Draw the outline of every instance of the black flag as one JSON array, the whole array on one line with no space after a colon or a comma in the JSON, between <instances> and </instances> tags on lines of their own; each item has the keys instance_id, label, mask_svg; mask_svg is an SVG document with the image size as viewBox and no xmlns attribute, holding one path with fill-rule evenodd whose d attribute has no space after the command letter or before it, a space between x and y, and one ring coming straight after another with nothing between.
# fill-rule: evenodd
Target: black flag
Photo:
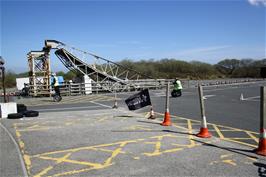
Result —
<instances>
[{"instance_id":1,"label":"black flag","mask_svg":"<svg viewBox=\"0 0 266 177\"><path fill-rule=\"evenodd\" d=\"M149 93L148 89L145 89L140 92L131 96L125 100L126 103L130 111L131 110L136 110L151 104Z\"/></svg>"}]
</instances>

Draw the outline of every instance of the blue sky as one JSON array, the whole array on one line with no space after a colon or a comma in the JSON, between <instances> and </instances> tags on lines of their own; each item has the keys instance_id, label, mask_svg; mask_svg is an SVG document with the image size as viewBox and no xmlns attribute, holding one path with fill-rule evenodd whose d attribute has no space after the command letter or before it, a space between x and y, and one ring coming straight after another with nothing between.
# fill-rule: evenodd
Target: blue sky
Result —
<instances>
[{"instance_id":1,"label":"blue sky","mask_svg":"<svg viewBox=\"0 0 266 177\"><path fill-rule=\"evenodd\" d=\"M83 50L94 53L98 55L116 62L125 59L139 60L142 59L152 59L173 58L188 61L196 60L213 64L225 58L238 58L236 59L248 58L261 59L266 57L265 50L266 37L265 33L266 4L265 0L245 0L203 1L199 0L183 1L81 1L64 1L1 1L1 34L0 39L1 55L6 61L6 67L16 72L28 71L27 58L26 54L32 50L41 50L44 45L44 39L54 39ZM65 69L55 55L51 55L52 69L56 71Z\"/></svg>"}]
</instances>

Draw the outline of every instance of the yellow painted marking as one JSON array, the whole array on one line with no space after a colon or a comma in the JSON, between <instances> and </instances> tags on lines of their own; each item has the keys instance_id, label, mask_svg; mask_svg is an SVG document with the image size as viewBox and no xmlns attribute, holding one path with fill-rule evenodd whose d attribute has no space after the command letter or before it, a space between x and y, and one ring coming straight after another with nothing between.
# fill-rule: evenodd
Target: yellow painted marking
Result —
<instances>
[{"instance_id":1,"label":"yellow painted marking","mask_svg":"<svg viewBox=\"0 0 266 177\"><path fill-rule=\"evenodd\" d=\"M150 112L148 112L143 116L146 118L148 118L150 116Z\"/></svg>"},{"instance_id":2,"label":"yellow painted marking","mask_svg":"<svg viewBox=\"0 0 266 177\"><path fill-rule=\"evenodd\" d=\"M57 158L42 156L38 157L41 159L48 160L56 161L57 163L55 164L63 163L61 162L66 162L74 164L83 165L97 168L102 167L102 165L98 163L93 163L85 161L80 161L68 159L64 157L62 158ZM70 155L72 154L70 153L69 153Z\"/></svg>"},{"instance_id":3,"label":"yellow painted marking","mask_svg":"<svg viewBox=\"0 0 266 177\"><path fill-rule=\"evenodd\" d=\"M14 124L14 127L16 134L19 146L20 149L25 163L29 176L30 174L31 163L30 156L26 155L25 150L25 145L21 138L21 134L17 128L17 124Z\"/></svg>"},{"instance_id":4,"label":"yellow painted marking","mask_svg":"<svg viewBox=\"0 0 266 177\"><path fill-rule=\"evenodd\" d=\"M248 159L255 162L258 161L256 158L247 157L247 159Z\"/></svg>"},{"instance_id":5,"label":"yellow painted marking","mask_svg":"<svg viewBox=\"0 0 266 177\"><path fill-rule=\"evenodd\" d=\"M256 146L252 144L250 144L243 142L234 140L229 138L225 138L223 134L222 135L222 131L233 131L244 132L248 134L252 139L258 143L258 140L253 134L259 135L259 133L254 132L240 129L227 126L220 125L214 124L210 124L208 125L212 125L217 133L221 139L226 139L224 140L230 141L241 144L252 147L255 147L256 149ZM172 115L172 117L177 117L175 118L186 120L190 120L190 119L185 118L177 116ZM201 122L196 120L192 120L191 119L192 124L198 123ZM184 127L178 126L175 124L172 125L178 128L185 129ZM156 114L163 115L162 113L157 113L156 111ZM222 129L226 129L226 130L222 130ZM229 129L231 129L232 130L227 130Z\"/></svg>"},{"instance_id":6,"label":"yellow painted marking","mask_svg":"<svg viewBox=\"0 0 266 177\"><path fill-rule=\"evenodd\" d=\"M165 153L175 152L184 149L182 148L175 148L162 151L161 150L161 140L165 137L170 137L174 138L178 137L171 134L166 134L166 135L151 137L151 138L159 140L155 142L145 142L145 144L154 144L155 146L155 148L153 152L149 152L143 153L141 154L148 156L157 156L162 154Z\"/></svg>"},{"instance_id":7,"label":"yellow painted marking","mask_svg":"<svg viewBox=\"0 0 266 177\"><path fill-rule=\"evenodd\" d=\"M236 141L232 139L228 138L224 138L223 140L224 140L236 143L242 144L250 147L257 148L257 145L254 145L246 143L240 141Z\"/></svg>"},{"instance_id":8,"label":"yellow painted marking","mask_svg":"<svg viewBox=\"0 0 266 177\"><path fill-rule=\"evenodd\" d=\"M100 150L98 151L109 152L113 152L113 150L111 150L100 148L94 148L92 149L97 151ZM127 153L123 151L119 152L124 154Z\"/></svg>"},{"instance_id":9,"label":"yellow painted marking","mask_svg":"<svg viewBox=\"0 0 266 177\"><path fill-rule=\"evenodd\" d=\"M227 139L236 140L251 140L252 139L253 141L253 138L229 138Z\"/></svg>"},{"instance_id":10,"label":"yellow painted marking","mask_svg":"<svg viewBox=\"0 0 266 177\"><path fill-rule=\"evenodd\" d=\"M146 139L138 139L135 141L144 141Z\"/></svg>"},{"instance_id":11,"label":"yellow painted marking","mask_svg":"<svg viewBox=\"0 0 266 177\"><path fill-rule=\"evenodd\" d=\"M74 124L76 122L66 122L65 125L68 126Z\"/></svg>"},{"instance_id":12,"label":"yellow painted marking","mask_svg":"<svg viewBox=\"0 0 266 177\"><path fill-rule=\"evenodd\" d=\"M36 177L40 177L46 174L48 173L46 172L49 172L52 168L53 170L53 166L50 166L46 168L39 173L33 176Z\"/></svg>"},{"instance_id":13,"label":"yellow painted marking","mask_svg":"<svg viewBox=\"0 0 266 177\"><path fill-rule=\"evenodd\" d=\"M246 132L256 143L260 143L259 142L258 138L254 136L251 132L246 131Z\"/></svg>"},{"instance_id":14,"label":"yellow painted marking","mask_svg":"<svg viewBox=\"0 0 266 177\"><path fill-rule=\"evenodd\" d=\"M189 134L192 134L193 129L192 128L191 120L187 120L187 123L189 131L188 130ZM195 145L195 141L193 140L193 136L191 135L189 135L189 139L192 147Z\"/></svg>"},{"instance_id":15,"label":"yellow painted marking","mask_svg":"<svg viewBox=\"0 0 266 177\"><path fill-rule=\"evenodd\" d=\"M221 155L220 158L224 158L234 155L232 154L227 154L225 155Z\"/></svg>"},{"instance_id":16,"label":"yellow painted marking","mask_svg":"<svg viewBox=\"0 0 266 177\"><path fill-rule=\"evenodd\" d=\"M20 145L21 149L24 149L25 145L24 142L20 141L19 142L19 147Z\"/></svg>"},{"instance_id":17,"label":"yellow painted marking","mask_svg":"<svg viewBox=\"0 0 266 177\"><path fill-rule=\"evenodd\" d=\"M147 128L150 126L138 125L132 125L132 126L124 128L126 130L145 130L149 131L153 129Z\"/></svg>"},{"instance_id":18,"label":"yellow painted marking","mask_svg":"<svg viewBox=\"0 0 266 177\"><path fill-rule=\"evenodd\" d=\"M230 129L232 129L233 132L234 131L241 131L250 132L250 133L259 135L259 133L246 130L235 128L227 126L217 124L213 124L209 123L209 125L215 125L219 127ZM182 117L173 115L170 115L173 117L184 120L191 120L193 123L194 125L196 121L196 123L199 123L201 122L197 120L193 120L186 118ZM156 112L156 114L160 115L164 115L164 114ZM225 130L227 131L231 131L231 130Z\"/></svg>"},{"instance_id":19,"label":"yellow painted marking","mask_svg":"<svg viewBox=\"0 0 266 177\"><path fill-rule=\"evenodd\" d=\"M187 128L179 126L173 123L172 125L175 127L185 130L189 130Z\"/></svg>"},{"instance_id":20,"label":"yellow painted marking","mask_svg":"<svg viewBox=\"0 0 266 177\"><path fill-rule=\"evenodd\" d=\"M259 161L255 158L247 157L248 161L247 161L243 163L248 164L250 165L254 163L254 162L258 162ZM251 161L252 161L252 162L251 163Z\"/></svg>"},{"instance_id":21,"label":"yellow painted marking","mask_svg":"<svg viewBox=\"0 0 266 177\"><path fill-rule=\"evenodd\" d=\"M32 157L28 156L29 162L27 166L31 166L30 158L35 157L47 160L52 160L60 163L64 162L65 163L72 163L76 164L89 166L89 168L85 168L80 170L76 170L55 174L53 176L72 175L87 171L104 168L110 166L114 164L113 159L117 157L119 154L123 154L127 153L121 150L129 143L135 143L146 140L144 139L137 139L135 140L118 142L87 147L83 147L72 149L50 152L32 156ZM67 153L70 155L75 152L79 151L82 150L93 150L106 152L111 153L111 156L105 160L104 164L102 164L87 162L72 160L65 158L56 158L46 157L45 155L61 153ZM145 142L146 144L150 144L154 145L154 152L148 152L142 154L149 156L162 155L160 154L174 152L185 149L183 147L194 147L202 144L197 144L192 140L193 136L189 134L190 145L185 145L171 144L176 146L175 148L162 151L161 149L162 143L162 139L165 137L173 137L177 138L178 137L171 134L168 134L160 136L150 137L150 139L158 139L154 142ZM192 125L197 124L199 122L188 119L182 118L187 121L187 128L178 125L186 125L185 123L181 123L177 125L175 123L174 126L181 129L186 130L186 132L192 133L193 129L192 130ZM222 136L218 135L226 140L244 144L242 142L234 141L236 140L245 139L243 138L225 138L221 132L222 126L215 125L214 128L217 133L220 132ZM38 174L45 175L54 167L50 166ZM223 163L226 163L234 166L237 164L232 160L224 159ZM103 147L114 146L119 144L119 147L114 150L105 149ZM133 128L146 129L146 131L149 127L137 125ZM17 137L22 137L19 131L16 132ZM105 120L108 118L103 118L96 121L100 122ZM37 127L37 125L33 125L32 127L27 127L32 129ZM19 145L25 149L25 144L23 143ZM248 134L252 139L256 136ZM140 159L140 157L132 157L136 160ZM234 131L241 131L236 129L231 130ZM71 125L71 122L65 123ZM245 132L253 133L254 132L246 131ZM250 146L248 143L244 143L245 144ZM224 157L221 156L221 158L225 158L225 154ZM232 131L230 130L224 130L227 131ZM24 156L25 161L26 157ZM213 125L215 124L210 124Z\"/></svg>"},{"instance_id":22,"label":"yellow painted marking","mask_svg":"<svg viewBox=\"0 0 266 177\"><path fill-rule=\"evenodd\" d=\"M50 167L46 168L36 175L33 177L40 177L46 174L55 167L51 166L48 166ZM66 161L67 159L71 154L72 153L69 153L67 154L61 158L56 158L56 164L55 165L59 164ZM39 157L42 158L46 158L44 157Z\"/></svg>"},{"instance_id":23,"label":"yellow painted marking","mask_svg":"<svg viewBox=\"0 0 266 177\"><path fill-rule=\"evenodd\" d=\"M17 130L16 129L16 134L17 138L20 138L21 136L20 132Z\"/></svg>"},{"instance_id":24,"label":"yellow painted marking","mask_svg":"<svg viewBox=\"0 0 266 177\"><path fill-rule=\"evenodd\" d=\"M27 170L29 170L31 166L31 162L30 157L29 155L25 155L24 153L23 157L27 168Z\"/></svg>"},{"instance_id":25,"label":"yellow painted marking","mask_svg":"<svg viewBox=\"0 0 266 177\"><path fill-rule=\"evenodd\" d=\"M73 175L78 174L83 172L87 172L98 168L85 168L80 170L75 170L61 173L55 174L52 176L56 177L69 175L70 176L75 176Z\"/></svg>"},{"instance_id":26,"label":"yellow painted marking","mask_svg":"<svg viewBox=\"0 0 266 177\"><path fill-rule=\"evenodd\" d=\"M37 131L48 130L52 128L46 127L41 127L43 128L33 129L21 129L18 131L22 132L26 132ZM53 127L53 129L58 128L63 128L60 126L56 127Z\"/></svg>"},{"instance_id":27,"label":"yellow painted marking","mask_svg":"<svg viewBox=\"0 0 266 177\"><path fill-rule=\"evenodd\" d=\"M219 128L220 131L223 132L242 132L244 130L233 130L223 129ZM215 124L210 124L213 125Z\"/></svg>"},{"instance_id":28,"label":"yellow painted marking","mask_svg":"<svg viewBox=\"0 0 266 177\"><path fill-rule=\"evenodd\" d=\"M223 160L222 162L235 166L238 165L234 162L233 161L233 160Z\"/></svg>"},{"instance_id":29,"label":"yellow painted marking","mask_svg":"<svg viewBox=\"0 0 266 177\"><path fill-rule=\"evenodd\" d=\"M98 122L103 122L103 121L107 120L106 116L105 118L99 119Z\"/></svg>"},{"instance_id":30,"label":"yellow painted marking","mask_svg":"<svg viewBox=\"0 0 266 177\"><path fill-rule=\"evenodd\" d=\"M219 129L215 124L212 124L212 125L216 131L219 136L219 138L224 139L225 137L224 136Z\"/></svg>"},{"instance_id":31,"label":"yellow painted marking","mask_svg":"<svg viewBox=\"0 0 266 177\"><path fill-rule=\"evenodd\" d=\"M144 155L149 156L156 156L161 154L163 152L160 152L161 144L161 142L159 141L155 142L145 142L145 144L155 144L155 148L154 152L150 153L143 153ZM163 138L158 139L160 140Z\"/></svg>"},{"instance_id":32,"label":"yellow painted marking","mask_svg":"<svg viewBox=\"0 0 266 177\"><path fill-rule=\"evenodd\" d=\"M112 143L107 144L103 144L94 146L89 146L76 148L72 149L62 150L50 152L45 152L47 153L33 155L32 157L39 157L44 155L48 155L61 153L70 152L75 152L83 150L93 150L94 148L105 147L117 145L119 145L126 142L135 142L145 140L143 139L140 139L136 140L124 141Z\"/></svg>"},{"instance_id":33,"label":"yellow painted marking","mask_svg":"<svg viewBox=\"0 0 266 177\"><path fill-rule=\"evenodd\" d=\"M175 149L171 149L163 151L161 152L163 153L169 153L179 151L184 149L182 148L173 148Z\"/></svg>"},{"instance_id":34,"label":"yellow painted marking","mask_svg":"<svg viewBox=\"0 0 266 177\"><path fill-rule=\"evenodd\" d=\"M113 165L111 163L112 159L116 157L117 155L121 153L123 147L128 144L131 143L138 142L136 141L124 141L126 142L122 142L119 147L120 148L115 149L112 154L111 157L108 158L104 163L104 165L108 165L106 166Z\"/></svg>"}]
</instances>

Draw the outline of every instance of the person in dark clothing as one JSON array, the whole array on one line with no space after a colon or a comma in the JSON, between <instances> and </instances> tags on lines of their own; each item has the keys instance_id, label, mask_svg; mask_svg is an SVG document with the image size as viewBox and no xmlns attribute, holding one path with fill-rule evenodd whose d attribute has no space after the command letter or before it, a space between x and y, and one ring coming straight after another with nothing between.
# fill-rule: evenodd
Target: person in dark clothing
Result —
<instances>
[{"instance_id":1,"label":"person in dark clothing","mask_svg":"<svg viewBox=\"0 0 266 177\"><path fill-rule=\"evenodd\" d=\"M54 88L55 92L54 101L61 101L62 98L60 94L59 83L58 78L54 72L52 75L52 85Z\"/></svg>"}]
</instances>

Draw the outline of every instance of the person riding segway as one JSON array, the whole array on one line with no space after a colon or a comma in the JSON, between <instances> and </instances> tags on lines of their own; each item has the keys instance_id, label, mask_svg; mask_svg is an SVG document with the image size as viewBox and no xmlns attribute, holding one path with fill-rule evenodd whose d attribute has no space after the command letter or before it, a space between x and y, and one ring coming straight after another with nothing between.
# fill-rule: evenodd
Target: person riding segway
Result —
<instances>
[{"instance_id":1,"label":"person riding segway","mask_svg":"<svg viewBox=\"0 0 266 177\"><path fill-rule=\"evenodd\" d=\"M175 78L174 83L173 81L174 88L171 93L172 97L180 97L182 94L182 90L183 88L181 82L178 78Z\"/></svg>"},{"instance_id":2,"label":"person riding segway","mask_svg":"<svg viewBox=\"0 0 266 177\"><path fill-rule=\"evenodd\" d=\"M55 91L55 93L53 97L53 100L56 102L58 102L62 100L62 98L60 94L59 83L58 78L54 72L52 75L52 85Z\"/></svg>"}]
</instances>

